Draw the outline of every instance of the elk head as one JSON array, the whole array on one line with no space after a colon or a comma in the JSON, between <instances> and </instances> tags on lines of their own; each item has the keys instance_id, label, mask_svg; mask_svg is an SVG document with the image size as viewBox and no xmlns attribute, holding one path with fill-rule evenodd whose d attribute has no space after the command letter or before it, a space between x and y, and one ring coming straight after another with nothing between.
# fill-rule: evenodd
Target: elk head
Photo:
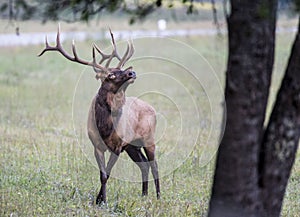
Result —
<instances>
[{"instance_id":1,"label":"elk head","mask_svg":"<svg viewBox=\"0 0 300 217\"><path fill-rule=\"evenodd\" d=\"M122 58L120 56L118 53L113 34L109 28L111 37L111 41L113 48L112 53L108 54L103 53L97 45L93 43L92 52L92 61L87 61L80 58L77 54L74 39L72 45L72 50L73 56L69 55L63 48L60 39L60 26L58 26L56 41L56 46L50 46L46 35L45 42L45 47L42 51L38 56L42 56L45 52L50 51L57 51L63 55L66 58L71 61L79 63L85 65L92 66L96 74L96 80L100 79L103 82L108 75L112 75L117 72L122 72L121 68L125 65L125 64L132 56L134 52L134 48L131 42L127 44L127 48ZM119 62L117 66L110 68L110 63L115 57ZM101 56L100 61L97 61L96 58L95 51L99 52ZM125 71L132 71L132 67L128 67ZM105 63L105 66L101 65Z\"/></svg>"},{"instance_id":2,"label":"elk head","mask_svg":"<svg viewBox=\"0 0 300 217\"><path fill-rule=\"evenodd\" d=\"M116 93L119 91L125 91L129 84L133 83L136 77L136 75L134 71L132 71L132 67L130 67L124 70L118 70L116 69L112 70L104 80L101 85L103 89L105 89L109 90L114 93Z\"/></svg>"}]
</instances>

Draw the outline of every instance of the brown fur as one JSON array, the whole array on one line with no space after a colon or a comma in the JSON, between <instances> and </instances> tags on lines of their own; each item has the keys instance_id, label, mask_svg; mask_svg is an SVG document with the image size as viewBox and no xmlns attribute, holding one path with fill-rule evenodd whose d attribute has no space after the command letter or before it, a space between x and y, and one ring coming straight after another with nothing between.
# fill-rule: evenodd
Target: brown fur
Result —
<instances>
[{"instance_id":1,"label":"brown fur","mask_svg":"<svg viewBox=\"0 0 300 217\"><path fill-rule=\"evenodd\" d=\"M87 128L89 137L94 146L94 152L100 171L101 188L96 201L98 204L106 201L106 183L111 170L117 159L121 151L125 150L129 156L139 167L142 173L143 189L143 195L146 195L148 191L148 175L150 166L155 181L156 191L158 199L160 194L157 164L155 158L155 152L154 135L156 122L155 115L155 110L148 104L136 98L125 98L125 91L128 86L136 78L131 66L124 70L120 70L124 65L132 56L134 52L134 48L132 43L128 43L127 49L122 58L118 54L113 34L110 30L113 48L111 54L105 54L95 45L93 45L92 52L93 61L87 61L79 58L76 52L75 44L72 45L72 51L73 55L70 55L63 49L60 38L60 32L58 28L56 43L55 47L48 44L46 37L45 47L39 56L43 55L46 51L56 51L60 53L69 60L85 65L92 66L96 74L96 79L101 79L102 85L97 95L93 100L89 111ZM112 153L106 166L104 152L109 148ZM112 59L119 59L118 65L114 68L109 67ZM97 50L101 56L101 60L97 62L95 53ZM146 158L141 151L141 147L145 149ZM100 64L106 62L105 66Z\"/></svg>"},{"instance_id":2,"label":"brown fur","mask_svg":"<svg viewBox=\"0 0 300 217\"><path fill-rule=\"evenodd\" d=\"M88 120L88 135L94 146L95 150L95 156L100 170L102 187L97 198L97 203L106 202L106 182L109 176L111 170L121 152L125 150L128 154L138 165L142 171L143 183L143 195L146 195L148 190L148 175L149 165L151 167L155 182L157 194L158 198L160 194L158 176L157 164L155 160L155 149L154 136L156 124L156 113L153 107L138 98L132 97L125 97L125 92L128 85L127 81L122 83L118 79L128 72L116 72L117 78L113 80L106 79L102 84L96 96L93 100L90 108ZM107 166L105 166L104 153L108 149L112 152ZM143 147L147 156L145 157L139 149ZM141 162L146 165L140 165Z\"/></svg>"}]
</instances>

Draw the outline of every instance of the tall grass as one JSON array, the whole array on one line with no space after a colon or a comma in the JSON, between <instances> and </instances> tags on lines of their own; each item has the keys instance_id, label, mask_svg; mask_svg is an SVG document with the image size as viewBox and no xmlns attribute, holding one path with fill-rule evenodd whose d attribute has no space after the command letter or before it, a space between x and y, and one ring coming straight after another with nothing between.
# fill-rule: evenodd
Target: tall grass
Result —
<instances>
[{"instance_id":1,"label":"tall grass","mask_svg":"<svg viewBox=\"0 0 300 217\"><path fill-rule=\"evenodd\" d=\"M148 39L135 40L136 58L145 54L162 56L183 64L177 65L164 60L154 60L150 58L137 59L131 62L138 75L138 79L128 90L128 95L136 95L151 103L161 115L159 131L163 131L166 122L166 131L158 142L158 154L161 176L162 200L156 200L154 186L150 181L149 197L141 197L141 183L126 181L126 177L118 178L117 174L108 181L108 206L100 208L92 204L99 190L100 185L98 169L90 152L92 147L85 134L85 120L89 103L100 84L94 80L92 70L69 62L56 53L49 53L40 58L36 57L42 46L2 49L0 63L0 165L0 216L204 216L207 212L214 167L214 156L219 129L211 129L211 126L220 126L211 122L218 119L212 119L211 105L216 105L222 99L217 90L222 88L224 81L226 43L224 39L209 37L193 37L191 38L177 38L200 52L213 67L217 77L221 82L221 87L213 86L216 84L211 75L213 71L207 63L191 50L182 48L174 51L173 44L181 45L171 40L156 39L156 46ZM298 155L288 187L283 210L283 216L297 216L300 211L298 206L300 199L299 194L300 164ZM289 35L283 37L279 36L276 58L277 62L271 91L273 100L289 52L286 48L286 38L293 38ZM87 59L90 58L90 42L82 42L77 45L80 55ZM121 160L128 163L125 173L132 170L140 181L140 175L138 169L133 163L129 162L126 154L122 154ZM185 136L177 143L174 139L177 135L180 125L185 126L181 134ZM140 90L148 90L152 87L162 94L141 94ZM178 111L172 102L176 102L186 123L177 118ZM190 70L200 82L193 80L193 76L182 68L182 65L188 66ZM176 158L184 159L168 171L168 166L176 162ZM121 165L115 166L114 173L123 173ZM181 84L173 83L168 79L164 79L168 74ZM181 92L180 85L184 86L188 93ZM188 149L184 156L176 155L177 152L184 152ZM214 97L210 105L207 94ZM221 105L219 105L217 117L221 115ZM199 109L199 119L196 118L195 110ZM150 72L161 72L160 77ZM101 42L104 48L109 42ZM210 138L211 131L216 138ZM193 106L192 99L198 104ZM70 43L63 45L68 48ZM172 150L171 155L165 154ZM188 147L191 141L195 143ZM166 96L173 100L166 100ZM199 134L198 138L192 137ZM194 122L200 120L199 124Z\"/></svg>"}]
</instances>

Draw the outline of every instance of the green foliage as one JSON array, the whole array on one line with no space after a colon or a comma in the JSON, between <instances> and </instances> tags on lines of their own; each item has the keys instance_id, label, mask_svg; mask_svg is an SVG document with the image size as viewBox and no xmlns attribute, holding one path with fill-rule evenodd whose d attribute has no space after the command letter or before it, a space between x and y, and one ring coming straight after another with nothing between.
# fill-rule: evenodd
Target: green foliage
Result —
<instances>
[{"instance_id":1,"label":"green foliage","mask_svg":"<svg viewBox=\"0 0 300 217\"><path fill-rule=\"evenodd\" d=\"M51 0L47 1L41 0L12 0L0 4L0 11L3 17L7 17L10 19L18 20L37 19L41 20L44 22L52 20L53 21L61 20L69 22L79 21L83 21L87 22L92 19L96 15L98 15L103 12L113 13L118 11L130 15L130 23L134 23L138 20L146 19L145 18L154 11L163 6L163 0L134 1L118 0ZM181 3L187 7L186 14L192 14L195 10L193 0L186 0ZM164 1L168 4L167 8L172 8L174 3L168 1Z\"/></svg>"},{"instance_id":2,"label":"green foliage","mask_svg":"<svg viewBox=\"0 0 300 217\"><path fill-rule=\"evenodd\" d=\"M294 0L295 8L297 12L300 12L300 0Z\"/></svg>"},{"instance_id":3,"label":"green foliage","mask_svg":"<svg viewBox=\"0 0 300 217\"><path fill-rule=\"evenodd\" d=\"M8 3L3 3L0 7L0 12L2 12L2 13L8 9Z\"/></svg>"},{"instance_id":4,"label":"green foliage","mask_svg":"<svg viewBox=\"0 0 300 217\"><path fill-rule=\"evenodd\" d=\"M56 20L60 19L61 20L72 21L79 20L88 22L87 21L94 15L101 12L103 9L109 12L113 12L122 7L123 0L106 1L108 0L65 0L61 1L53 0L51 1L43 1L44 8L42 16L44 21L51 20ZM72 14L71 18L68 14Z\"/></svg>"},{"instance_id":5,"label":"green foliage","mask_svg":"<svg viewBox=\"0 0 300 217\"><path fill-rule=\"evenodd\" d=\"M25 0L16 0L14 1L10 0L12 1L7 1L1 4L0 5L0 12L3 14L7 13L9 18L12 19L16 19L27 20L31 18L36 13L37 9L37 7L29 3L31 3L32 2Z\"/></svg>"}]
</instances>

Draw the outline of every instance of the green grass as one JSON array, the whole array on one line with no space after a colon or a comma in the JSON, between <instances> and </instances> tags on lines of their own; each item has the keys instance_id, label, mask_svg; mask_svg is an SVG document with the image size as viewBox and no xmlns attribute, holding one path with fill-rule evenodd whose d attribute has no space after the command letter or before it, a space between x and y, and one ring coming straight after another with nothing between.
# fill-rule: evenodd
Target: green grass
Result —
<instances>
[{"instance_id":1,"label":"green grass","mask_svg":"<svg viewBox=\"0 0 300 217\"><path fill-rule=\"evenodd\" d=\"M113 171L116 178L111 178L108 182L108 206L99 208L91 204L100 188L99 173L91 153L92 147L86 136L85 130L87 110L91 99L97 90L99 83L94 79L92 70L67 61L58 54L47 54L39 59L35 56L43 47L37 46L1 49L0 70L0 184L0 216L7 216L204 216L207 212L214 167L214 158L210 161L216 149L215 143L219 129L210 130L212 124L218 125L219 118L212 119L214 112L216 117L220 117L221 105L212 112L207 93L213 106L217 105L221 98L210 68L193 50L173 40L157 39L134 39L136 50L135 57L158 55L173 60L190 69L201 82L197 81L179 65L165 60L154 60L150 58L136 59L131 62L138 75L138 79L128 90L128 95L139 95L154 89L163 94L146 94L141 97L154 106L163 116L159 121L159 133L163 131L165 121L167 131L157 143L158 148L157 152L161 177L162 198L158 202L155 198L154 183L150 182L149 197L141 198L141 184L124 180L128 171L140 181L140 175L137 167L129 161L126 154L122 154L120 159L128 165L127 170L121 172L122 166L117 164ZM224 85L225 57L226 39L211 37L176 38L198 50L209 62ZM288 187L283 210L283 216L296 216L300 213L299 206L300 164L299 152ZM275 72L271 92L273 100L289 53L286 40L292 41L293 36L278 36ZM90 58L90 41L76 44L81 57ZM176 144L178 129L181 124L183 125L182 133L185 137ZM200 130L194 113L199 108ZM162 77L152 74L146 75L150 72L162 72ZM181 84L187 88L188 94L180 89ZM184 124L176 115L182 115L183 121L188 120ZM195 141L196 145L188 146L190 141ZM176 80L166 79L167 74ZM101 42L104 48L109 42ZM68 49L70 42L63 45ZM193 138L199 132L199 139ZM210 131L215 138L209 137ZM196 108L191 102L196 101ZM172 102L178 104L177 109ZM166 95L172 100L166 100ZM166 154L173 149L170 155Z\"/></svg>"}]
</instances>

